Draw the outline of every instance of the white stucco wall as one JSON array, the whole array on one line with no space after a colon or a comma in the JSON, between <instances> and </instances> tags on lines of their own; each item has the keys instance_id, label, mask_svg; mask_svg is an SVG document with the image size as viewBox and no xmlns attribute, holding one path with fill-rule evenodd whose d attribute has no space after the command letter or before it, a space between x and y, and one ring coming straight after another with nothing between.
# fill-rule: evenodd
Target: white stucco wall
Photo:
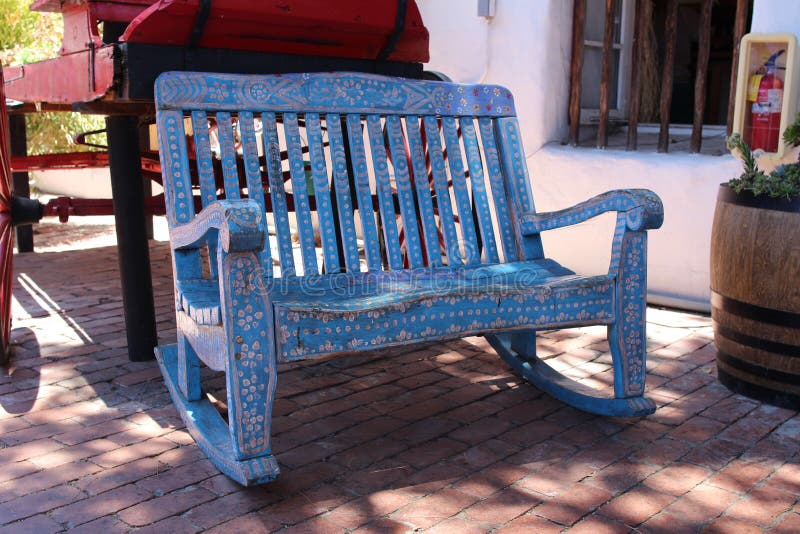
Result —
<instances>
[{"instance_id":1,"label":"white stucco wall","mask_svg":"<svg viewBox=\"0 0 800 534\"><path fill-rule=\"evenodd\" d=\"M753 14L751 25L751 32L756 33L770 33L785 32L792 33L796 35L800 35L800 1L794 0L754 0Z\"/></svg>"},{"instance_id":2,"label":"white stucco wall","mask_svg":"<svg viewBox=\"0 0 800 534\"><path fill-rule=\"evenodd\" d=\"M570 56L572 1L559 0L496 0L496 16L488 21L477 16L477 1L451 0L419 0L418 4L431 36L431 61L426 67L450 75L455 81L495 83L507 86L515 94L515 98L538 211L561 209L609 189L645 187L656 191L665 203L665 226L649 235L649 298L650 302L707 311L709 307L709 255L711 227L718 185L741 172L739 162L730 156L718 157L683 154L662 154L574 148L559 145L566 138ZM607 216L572 229L544 236L546 252L577 271L588 273L606 272L608 265L613 217ZM800 0L755 0L752 32L800 32Z\"/></svg>"},{"instance_id":3,"label":"white stucco wall","mask_svg":"<svg viewBox=\"0 0 800 534\"><path fill-rule=\"evenodd\" d=\"M705 311L709 310L709 250L714 207L719 184L740 172L740 162L731 156L716 157L683 153L663 154L577 148L550 143L529 159L537 211L550 211L568 207L609 189L646 188L655 191L661 198L665 207L665 220L662 228L648 233L648 299L651 303ZM615 220L613 215L608 214L570 229L544 233L543 238L546 253L581 274L600 274L608 271L611 240Z\"/></svg>"},{"instance_id":4,"label":"white stucco wall","mask_svg":"<svg viewBox=\"0 0 800 534\"><path fill-rule=\"evenodd\" d=\"M497 0L495 16L488 20L477 15L477 0L419 0L418 4L424 22L430 33L430 61L425 68L442 72L455 81L469 83L495 83L508 87L514 95L519 118L524 130L523 140L526 154L531 155L549 141L565 137L567 133L567 109L568 105L572 2L563 0Z\"/></svg>"}]
</instances>

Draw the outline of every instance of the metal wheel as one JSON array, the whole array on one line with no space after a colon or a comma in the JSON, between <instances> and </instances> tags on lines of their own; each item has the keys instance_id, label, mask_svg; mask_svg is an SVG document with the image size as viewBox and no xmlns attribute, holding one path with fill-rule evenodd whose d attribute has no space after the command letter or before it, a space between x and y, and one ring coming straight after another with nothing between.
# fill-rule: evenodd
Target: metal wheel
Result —
<instances>
[{"instance_id":1,"label":"metal wheel","mask_svg":"<svg viewBox=\"0 0 800 534\"><path fill-rule=\"evenodd\" d=\"M10 147L8 118L6 106L2 68L0 66L0 363L4 363L8 359L11 325L11 309L13 274L13 253L14 243L11 213L12 201L12 178L10 166Z\"/></svg>"}]
</instances>

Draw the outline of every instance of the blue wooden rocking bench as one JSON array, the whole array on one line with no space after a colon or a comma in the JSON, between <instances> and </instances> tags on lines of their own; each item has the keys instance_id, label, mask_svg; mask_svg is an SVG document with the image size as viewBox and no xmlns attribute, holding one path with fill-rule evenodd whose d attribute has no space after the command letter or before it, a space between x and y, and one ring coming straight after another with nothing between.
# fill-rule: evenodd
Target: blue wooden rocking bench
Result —
<instances>
[{"instance_id":1,"label":"blue wooden rocking bench","mask_svg":"<svg viewBox=\"0 0 800 534\"><path fill-rule=\"evenodd\" d=\"M502 87L405 80L350 73L252 76L174 72L161 75L156 82L157 120L174 269L178 344L158 347L156 355L173 399L197 443L221 470L245 486L271 481L279 471L270 443L271 409L277 381L276 362L484 334L503 359L538 388L583 411L616 416L639 416L654 412L655 404L645 397L646 230L660 227L664 212L658 196L646 190L624 190L603 194L572 208L550 213L536 214L511 93ZM613 392L597 391L561 375L535 356L535 330L608 324L614 376ZM578 223L607 211L617 212L609 272L598 276L579 276L544 256L539 232ZM228 417L227 424L200 389L200 362L226 374ZM205 247L211 264L202 266ZM194 147L186 141L191 126Z\"/></svg>"}]
</instances>

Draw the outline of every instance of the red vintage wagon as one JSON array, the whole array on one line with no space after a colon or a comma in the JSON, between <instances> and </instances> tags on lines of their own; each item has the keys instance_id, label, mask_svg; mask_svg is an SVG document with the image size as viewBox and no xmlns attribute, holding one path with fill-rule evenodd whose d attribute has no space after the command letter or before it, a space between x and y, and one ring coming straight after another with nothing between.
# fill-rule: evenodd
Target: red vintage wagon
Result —
<instances>
[{"instance_id":1,"label":"red vintage wagon","mask_svg":"<svg viewBox=\"0 0 800 534\"><path fill-rule=\"evenodd\" d=\"M148 124L153 116L153 83L161 71L180 70L236 73L277 73L346 70L413 78L423 77L422 63L428 61L428 34L414 0L290 0L255 2L245 0L35 0L30 9L62 13L64 20L64 37L59 57L23 66L7 67L0 95L0 351L0 359L7 354L10 340L12 263L15 225L21 251L32 250L32 236L23 228L45 216L57 216L63 221L74 215L115 214L128 347L130 360L151 360L156 342L155 317L147 240L147 216L164 213L163 198L147 194L146 179L160 183L160 167L156 155L140 145L140 126ZM29 157L25 155L23 113L47 111L70 111L106 115L109 152L66 154ZM56 199L45 205L28 199L26 171L35 169L109 165L114 200ZM6 110L6 97L22 104ZM13 143L9 142L9 120L12 124Z\"/></svg>"}]
</instances>

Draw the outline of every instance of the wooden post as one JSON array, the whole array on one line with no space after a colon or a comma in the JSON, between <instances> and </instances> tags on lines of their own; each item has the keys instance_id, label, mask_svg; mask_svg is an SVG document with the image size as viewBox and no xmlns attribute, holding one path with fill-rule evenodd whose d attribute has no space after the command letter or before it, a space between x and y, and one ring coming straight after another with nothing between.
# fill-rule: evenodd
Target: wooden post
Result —
<instances>
[{"instance_id":1,"label":"wooden post","mask_svg":"<svg viewBox=\"0 0 800 534\"><path fill-rule=\"evenodd\" d=\"M27 144L26 125L25 114L15 114L8 115L10 136L10 150L12 156L27 156ZM34 251L33 229L30 224L19 225L15 229L17 250L22 253ZM12 175L14 196L28 198L30 197L29 175L27 171L22 172L14 172Z\"/></svg>"},{"instance_id":2,"label":"wooden post","mask_svg":"<svg viewBox=\"0 0 800 534\"><path fill-rule=\"evenodd\" d=\"M602 59L600 91L600 113L597 137L597 148L605 148L608 143L608 126L610 91L611 62L613 47L614 21L614 0L606 0L606 7Z\"/></svg>"},{"instance_id":3,"label":"wooden post","mask_svg":"<svg viewBox=\"0 0 800 534\"><path fill-rule=\"evenodd\" d=\"M640 72L641 52L643 47L644 25L644 14L645 8L643 0L636 0L634 24L634 32L632 41L631 56L630 86L629 93L627 151L636 150L638 145L638 132L637 132L640 108Z\"/></svg>"},{"instance_id":4,"label":"wooden post","mask_svg":"<svg viewBox=\"0 0 800 534\"><path fill-rule=\"evenodd\" d=\"M742 37L745 33L749 6L749 0L737 0L737 5L735 17L733 44L733 49L731 79L727 120L727 127L726 132L728 136L732 134L733 121L738 73L739 50Z\"/></svg>"},{"instance_id":5,"label":"wooden post","mask_svg":"<svg viewBox=\"0 0 800 534\"><path fill-rule=\"evenodd\" d=\"M690 152L695 153L700 152L702 140L702 128L704 118L706 83L710 49L711 19L713 0L703 0L699 28L699 37L697 65L695 83L694 108L693 125L690 143Z\"/></svg>"},{"instance_id":6,"label":"wooden post","mask_svg":"<svg viewBox=\"0 0 800 534\"><path fill-rule=\"evenodd\" d=\"M660 103L660 128L658 144L658 152L667 152L669 143L669 132L670 110L672 95L673 74L674 66L674 54L676 42L676 30L677 22L678 0L669 0L667 8L667 14L665 26L665 49L663 66L662 71L662 85Z\"/></svg>"},{"instance_id":7,"label":"wooden post","mask_svg":"<svg viewBox=\"0 0 800 534\"><path fill-rule=\"evenodd\" d=\"M574 0L573 17L573 31L571 59L570 80L569 119L570 124L569 143L573 146L578 146L581 102L581 78L583 63L584 33L586 4L586 0Z\"/></svg>"},{"instance_id":8,"label":"wooden post","mask_svg":"<svg viewBox=\"0 0 800 534\"><path fill-rule=\"evenodd\" d=\"M144 209L144 196L136 116L107 116L106 121L109 150L109 161L123 301L129 357L130 361L146 361L154 358L154 348L157 342L150 261Z\"/></svg>"}]
</instances>

